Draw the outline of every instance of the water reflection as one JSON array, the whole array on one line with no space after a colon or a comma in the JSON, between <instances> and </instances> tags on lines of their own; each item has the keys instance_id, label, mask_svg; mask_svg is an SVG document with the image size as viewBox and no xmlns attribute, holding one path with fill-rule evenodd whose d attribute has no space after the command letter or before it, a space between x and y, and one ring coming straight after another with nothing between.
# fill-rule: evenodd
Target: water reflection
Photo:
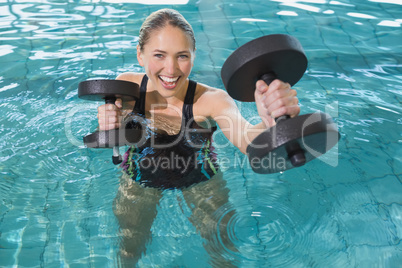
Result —
<instances>
[{"instance_id":1,"label":"water reflection","mask_svg":"<svg viewBox=\"0 0 402 268\"><path fill-rule=\"evenodd\" d=\"M184 5L188 3L188 0L85 0L83 1L94 3L102 2L109 3L135 3L139 4L156 5Z\"/></svg>"},{"instance_id":2,"label":"water reflection","mask_svg":"<svg viewBox=\"0 0 402 268\"><path fill-rule=\"evenodd\" d=\"M318 160L298 170L288 171L276 177L258 177L246 168L230 167L224 172L230 190L228 203L222 202L213 212L202 234L210 239L208 246L213 263L219 263L223 257L233 263L249 267L325 266L329 263L334 266L367 265L396 267L401 256L397 249L401 231L400 207L401 141L400 132L402 111L399 100L401 95L400 34L394 29L402 24L398 11L400 0L348 1L275 1L248 3L241 1L218 5L205 1L187 3L186 17L194 23L198 38L197 72L193 74L196 80L212 81L216 87L220 85L219 70L224 60L237 45L233 39L241 40L275 32L288 32L302 38L310 60L310 70L297 87L303 111L321 109L331 101L339 100L339 121L342 137L339 147L339 167L328 166ZM112 78L124 71L143 71L135 62L136 31L141 23L142 15L149 13L150 5L109 4L105 1L35 1L0 2L0 59L2 66L0 81L1 138L0 143L0 221L1 237L0 266L56 266L81 263L99 266L111 266L119 247L115 242L119 237L118 225L112 211L112 203L119 186L119 175L110 162L110 151L82 149L67 139L64 126L67 113L82 103L77 96L77 83L90 77ZM194 259L208 259L202 244L206 242L187 218L199 225L203 224L202 211L194 214L190 208L172 212L173 200L157 213L161 217L153 228L153 243L148 252L149 259L143 258L146 267L165 264L165 260L170 260L171 266L190 265ZM78 140L96 127L93 111L75 113L70 129ZM207 211L209 198L193 198ZM233 157L236 151L226 148L219 156ZM368 2L393 4L388 10ZM244 114L256 114L251 105L243 108ZM274 16L266 15L272 7ZM183 198L182 207L188 207ZM362 8L356 11L353 4Z\"/></svg>"}]
</instances>

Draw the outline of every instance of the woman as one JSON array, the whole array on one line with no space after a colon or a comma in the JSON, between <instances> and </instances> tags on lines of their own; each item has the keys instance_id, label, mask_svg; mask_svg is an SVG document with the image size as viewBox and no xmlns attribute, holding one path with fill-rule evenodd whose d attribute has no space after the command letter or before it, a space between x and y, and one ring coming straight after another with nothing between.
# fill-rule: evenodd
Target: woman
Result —
<instances>
[{"instance_id":1,"label":"woman","mask_svg":"<svg viewBox=\"0 0 402 268\"><path fill-rule=\"evenodd\" d=\"M226 215L226 219L220 219L219 225L212 215L216 209L225 205L228 199L228 192L218 167L212 145L212 135L218 125L224 134L244 154L248 145L258 134L275 124L274 118L284 115L296 116L300 110L296 96L296 91L291 89L289 84L276 80L269 85L260 80L256 82L255 98L258 112L262 122L253 126L242 117L235 103L226 91L188 80L195 58L195 40L193 30L187 21L176 10L162 9L151 14L141 26L137 51L137 60L146 73L123 73L116 78L141 84L141 98L135 102L125 103L118 99L114 104L106 104L98 107L99 130L110 130L121 126L123 117L132 112L146 121L153 133L141 144L130 148L127 152L122 166L125 173L115 204L115 213L118 217L123 236L121 253L136 262L145 250L145 245L150 236L150 229L156 214L157 205L164 189L182 189L186 201L193 212L190 219L200 233L206 240L205 247L209 253L215 252L212 262L221 266L226 263L212 243L217 228L221 229L222 248L236 251L226 234L226 223L232 215Z\"/></svg>"}]
</instances>

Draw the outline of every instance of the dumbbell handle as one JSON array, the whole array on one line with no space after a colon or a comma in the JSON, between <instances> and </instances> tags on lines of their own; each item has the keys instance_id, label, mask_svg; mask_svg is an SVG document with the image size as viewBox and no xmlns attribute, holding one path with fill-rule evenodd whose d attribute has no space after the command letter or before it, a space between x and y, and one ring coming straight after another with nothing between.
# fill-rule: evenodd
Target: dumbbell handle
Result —
<instances>
[{"instance_id":1,"label":"dumbbell handle","mask_svg":"<svg viewBox=\"0 0 402 268\"><path fill-rule=\"evenodd\" d=\"M123 102L138 99L140 95L139 84L127 81L119 80L100 79L98 80L89 80L78 83L78 97L84 99L95 101L105 101L105 104L115 104L116 99L120 98ZM120 128L106 131L96 131L88 135L83 138L85 145L90 148L108 148L113 147L113 163L118 164L122 162L122 158L119 152L119 146L127 143L135 143L141 135L141 133L136 131L130 132L129 136L133 136L129 141L126 136L128 134L127 129L123 130ZM124 133L124 138L120 136Z\"/></svg>"},{"instance_id":2,"label":"dumbbell handle","mask_svg":"<svg viewBox=\"0 0 402 268\"><path fill-rule=\"evenodd\" d=\"M306 162L306 158L303 149L302 149L297 141L294 141L286 147L286 150L288 154L288 156L293 166L296 167L304 165ZM277 78L275 74L271 72L268 73L264 74L263 74L260 79L264 81L268 86ZM291 117L288 115L284 115L277 118L275 118L275 122L278 123L283 120L287 120Z\"/></svg>"},{"instance_id":3,"label":"dumbbell handle","mask_svg":"<svg viewBox=\"0 0 402 268\"><path fill-rule=\"evenodd\" d=\"M114 146L113 149L113 153L112 160L114 165L120 164L122 161L122 156L120 155L119 148L118 146ZM111 104L115 105L116 97L110 96L105 96L105 104Z\"/></svg>"},{"instance_id":4,"label":"dumbbell handle","mask_svg":"<svg viewBox=\"0 0 402 268\"><path fill-rule=\"evenodd\" d=\"M111 104L115 105L116 97L110 96L106 96L105 99L105 104Z\"/></svg>"}]
</instances>

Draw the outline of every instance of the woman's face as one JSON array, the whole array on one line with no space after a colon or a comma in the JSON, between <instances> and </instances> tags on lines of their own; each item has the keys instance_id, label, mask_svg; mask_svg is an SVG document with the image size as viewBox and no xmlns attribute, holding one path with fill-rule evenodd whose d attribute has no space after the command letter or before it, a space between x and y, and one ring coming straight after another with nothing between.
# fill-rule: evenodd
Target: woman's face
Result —
<instances>
[{"instance_id":1,"label":"woman's face","mask_svg":"<svg viewBox=\"0 0 402 268\"><path fill-rule=\"evenodd\" d=\"M187 83L187 79L190 74L193 65L194 57L194 53L190 39L181 29L170 25L168 25L163 28L152 32L148 41L144 46L142 50L137 46L137 57L140 65L144 67L147 75L151 82L153 87L158 91L160 95L166 98L174 96L186 89Z\"/></svg>"}]
</instances>

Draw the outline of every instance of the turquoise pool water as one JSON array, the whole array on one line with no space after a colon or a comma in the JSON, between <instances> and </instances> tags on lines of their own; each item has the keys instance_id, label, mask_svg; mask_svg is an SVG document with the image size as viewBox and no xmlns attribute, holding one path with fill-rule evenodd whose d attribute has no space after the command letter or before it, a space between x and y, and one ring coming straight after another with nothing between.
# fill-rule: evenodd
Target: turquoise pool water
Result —
<instances>
[{"instance_id":1,"label":"turquoise pool water","mask_svg":"<svg viewBox=\"0 0 402 268\"><path fill-rule=\"evenodd\" d=\"M135 58L138 30L144 18L153 11L163 7L172 7L180 11L195 28L197 43L197 59L191 78L221 88L220 70L226 58L239 46L262 35L277 33L291 34L301 41L309 61L307 72L294 87L298 92L303 114L319 110L331 114L338 125L341 136L338 146L322 157L302 167L279 174L261 175L253 173L244 158L218 131L215 141L229 193L229 203L217 209L212 217L219 221L230 214L228 230L237 252L224 248L224 256L238 267L399 267L402 260L402 145L402 45L402 3L398 0L362 0L250 1L234 0L164 1L165 5L126 0L66 1L0 0L0 185L0 267L118 267L119 226L111 208L119 186L121 171L111 163L110 150L90 150L82 145L81 138L96 127L96 108L99 104L77 99L77 84L91 78L115 78L117 74L127 71L142 71ZM158 214L152 227L152 238L145 255L139 262L138 267L212 267L214 256L209 256L203 246L204 241L188 219L191 214L180 191L166 191L158 208ZM256 114L254 104L237 102L244 116L253 120ZM218 236L216 248L223 247Z\"/></svg>"}]
</instances>

